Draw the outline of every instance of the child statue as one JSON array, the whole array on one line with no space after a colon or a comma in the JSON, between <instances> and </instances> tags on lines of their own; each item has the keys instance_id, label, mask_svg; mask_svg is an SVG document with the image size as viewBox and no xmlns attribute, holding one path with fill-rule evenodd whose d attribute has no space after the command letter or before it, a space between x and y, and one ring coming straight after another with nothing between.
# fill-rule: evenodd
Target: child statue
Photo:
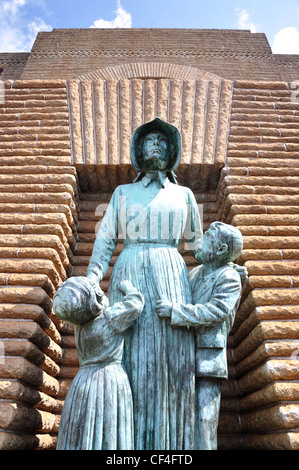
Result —
<instances>
[{"instance_id":1,"label":"child statue","mask_svg":"<svg viewBox=\"0 0 299 470\"><path fill-rule=\"evenodd\" d=\"M190 271L190 281L192 292L193 304L174 304L164 300L158 301L156 307L157 315L161 318L170 318L170 322L173 327L196 327L196 375L195 398L195 426L194 449L201 450L217 450L217 434L222 380L228 377L226 350L227 337L232 327L239 304L241 293L241 275L246 278L245 271L232 263L241 253L243 245L242 235L237 228L220 222L213 222L205 233L199 244L195 257L201 264Z\"/></svg>"},{"instance_id":2,"label":"child statue","mask_svg":"<svg viewBox=\"0 0 299 470\"><path fill-rule=\"evenodd\" d=\"M66 397L62 413L58 436L57 450L134 450L133 407L131 389L127 375L122 366L123 342L123 332L130 327L143 310L144 302L142 294L135 289L130 281L122 281L119 286L120 291L124 294L123 300L110 307L108 300L99 286L95 286L88 278L79 276L70 278L61 285L54 296L53 309L60 319L75 324L75 336L80 368L71 385Z\"/></svg>"}]
</instances>

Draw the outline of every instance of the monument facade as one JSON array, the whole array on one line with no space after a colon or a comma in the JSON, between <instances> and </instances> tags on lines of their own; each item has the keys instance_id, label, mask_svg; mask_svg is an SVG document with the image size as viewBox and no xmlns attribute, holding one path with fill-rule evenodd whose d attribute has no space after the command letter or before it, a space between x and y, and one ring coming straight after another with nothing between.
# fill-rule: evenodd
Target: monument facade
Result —
<instances>
[{"instance_id":1,"label":"monument facade","mask_svg":"<svg viewBox=\"0 0 299 470\"><path fill-rule=\"evenodd\" d=\"M0 282L0 449L55 449L65 397L80 367L73 326L53 313L53 299L58 287L71 276L86 276L100 222L106 212L113 193L119 185L130 185L141 171L131 166L130 143L134 130L158 117L177 127L182 137L181 160L174 172L179 188L190 188L201 216L203 232L216 220L237 227L242 234L244 245L237 262L248 269L249 278L243 286L241 300L227 343L228 380L222 380L218 440L218 449L299 449L298 365L299 361L298 320L298 200L299 56L273 55L265 36L247 31L195 30L58 30L38 34L32 52L25 54L0 54L1 79L4 86L4 98L0 105ZM189 271L198 265L182 239L179 251ZM121 264L122 240L117 240L110 265ZM101 285L106 294L112 271L112 265L105 272Z\"/></svg>"}]
</instances>

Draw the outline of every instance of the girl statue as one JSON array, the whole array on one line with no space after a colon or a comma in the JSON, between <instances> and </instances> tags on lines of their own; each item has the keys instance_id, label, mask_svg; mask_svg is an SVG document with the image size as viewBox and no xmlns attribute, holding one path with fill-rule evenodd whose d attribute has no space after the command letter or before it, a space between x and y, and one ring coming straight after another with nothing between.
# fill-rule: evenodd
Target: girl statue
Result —
<instances>
[{"instance_id":1,"label":"girl statue","mask_svg":"<svg viewBox=\"0 0 299 470\"><path fill-rule=\"evenodd\" d=\"M62 319L75 325L75 337L79 360L80 368L71 385L66 397L62 413L56 450L134 450L133 415L133 407L131 390L127 375L121 365L123 350L123 333L136 319L140 315L144 304L143 297L133 286L130 281L122 281L119 285L119 290L122 300L110 307L107 299L100 287L96 287L85 277L71 277L61 285L54 296L53 305L54 312Z\"/></svg>"}]
</instances>

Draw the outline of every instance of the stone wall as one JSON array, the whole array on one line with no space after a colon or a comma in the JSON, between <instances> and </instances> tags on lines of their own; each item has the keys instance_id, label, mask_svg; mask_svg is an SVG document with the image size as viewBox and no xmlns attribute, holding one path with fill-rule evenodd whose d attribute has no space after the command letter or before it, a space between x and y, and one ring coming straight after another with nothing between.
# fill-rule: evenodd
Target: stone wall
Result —
<instances>
[{"instance_id":1,"label":"stone wall","mask_svg":"<svg viewBox=\"0 0 299 470\"><path fill-rule=\"evenodd\" d=\"M88 29L55 29L51 32L42 32L38 34L22 75L22 79L47 78L71 79L92 71L110 66L117 66L121 64L154 62L175 64L185 66L198 67L203 71L215 73L226 79L277 80L298 80L299 62L298 55L291 58L273 55L265 34L243 30L168 29L104 29L90 28Z\"/></svg>"},{"instance_id":2,"label":"stone wall","mask_svg":"<svg viewBox=\"0 0 299 470\"><path fill-rule=\"evenodd\" d=\"M299 119L299 103L292 103L290 84L283 82L264 82L236 81L234 88L226 166L222 172L218 190L219 219L237 226L242 232L244 239L244 249L239 262L248 267L249 281L244 287L243 298L230 338L231 377L235 380L236 400L231 406L239 412L240 421L241 447L245 449L299 449L299 407L298 403L299 391L299 289L298 263L299 181L299 141L298 137Z\"/></svg>"},{"instance_id":3,"label":"stone wall","mask_svg":"<svg viewBox=\"0 0 299 470\"><path fill-rule=\"evenodd\" d=\"M62 406L68 388L78 368L78 361L72 327L59 321L52 311L52 297L59 284L70 275L85 274L100 216L96 211L98 205L109 201L114 186L131 177L127 155L119 172L120 159L112 162L114 149L130 135L131 127L120 139L112 140L107 161L99 162L101 155L86 137L98 135L85 126L84 120L93 108L92 82L81 80L67 84L62 80L25 80L5 83L5 102L0 109L0 338L4 351L0 365L0 449L54 449ZM227 124L226 143L221 142L222 171L218 168L212 188L205 184L194 189L198 203L203 204L204 230L215 220L222 220L240 227L244 237L244 249L239 261L247 266L250 278L243 290L242 301L228 344L229 380L223 383L218 445L222 449L299 449L298 376L299 273L298 268L298 207L299 103L292 103L290 82L235 81L230 87L228 112L224 113ZM202 145L202 133L194 134L194 129L202 129L219 122L223 102L219 98L220 94L204 95L210 111L204 114L203 127L196 127L196 86L209 83L162 77L135 79L134 88L144 90L138 101L130 98L129 103L142 120L152 115L158 104L167 117L172 106L185 89L186 97L176 109L179 127L183 132L184 164L178 173L179 183L193 186L190 169L197 154L190 152L190 136L194 135L193 144ZM104 122L107 130L115 136L115 126L121 122L125 123L125 106L114 108L112 102L125 101L128 79L122 78L105 85L121 94L106 93L102 98L102 104L107 107L106 99L113 98L109 104L112 119ZM105 169L109 187L93 187L93 176ZM209 182L203 160L197 162L199 171L197 177ZM194 267L194 260L181 246L181 251L189 268ZM176 85L180 92L170 98L169 85ZM213 156L221 134L214 133ZM103 283L106 290L111 272L111 267ZM113 265L122 245L118 245L112 260ZM101 77L98 87L109 80ZM95 117L87 124L93 126L97 122ZM77 125L77 141L72 140ZM93 160L89 163L86 155L92 155ZM216 162L211 159L210 170ZM141 116L138 106L145 111Z\"/></svg>"},{"instance_id":4,"label":"stone wall","mask_svg":"<svg viewBox=\"0 0 299 470\"><path fill-rule=\"evenodd\" d=\"M52 297L60 283L71 274L73 253L77 223L78 193L75 169L71 165L68 108L65 82L37 81L5 82L5 103L0 107L0 317L1 360L0 365L0 449L54 448L60 413L63 404L59 397L61 374L59 364L63 355L63 336L67 328L52 312Z\"/></svg>"},{"instance_id":5,"label":"stone wall","mask_svg":"<svg viewBox=\"0 0 299 470\"><path fill-rule=\"evenodd\" d=\"M31 53L0 53L0 80L9 80L20 79L24 69L26 63L30 54Z\"/></svg>"},{"instance_id":6,"label":"stone wall","mask_svg":"<svg viewBox=\"0 0 299 470\"><path fill-rule=\"evenodd\" d=\"M85 76L82 80L68 80L68 93L69 97L73 163L77 170L81 188L87 191L113 191L117 185L132 182L134 173L130 167L130 141L133 130L143 123L151 120L158 116L180 128L182 139L182 156L181 163L177 171L177 176L182 183L186 182L191 189L202 192L216 188L220 170L223 166L226 151L232 91L232 81L223 80L216 76L207 76L196 68L197 77L187 80L167 78L163 79L140 79L136 78L106 79Z\"/></svg>"}]
</instances>

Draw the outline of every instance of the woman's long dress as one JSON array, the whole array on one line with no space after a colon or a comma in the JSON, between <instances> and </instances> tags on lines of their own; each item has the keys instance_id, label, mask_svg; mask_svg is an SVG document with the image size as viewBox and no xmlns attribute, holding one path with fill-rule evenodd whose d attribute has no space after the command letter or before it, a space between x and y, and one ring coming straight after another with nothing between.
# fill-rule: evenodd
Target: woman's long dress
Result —
<instances>
[{"instance_id":1,"label":"woman's long dress","mask_svg":"<svg viewBox=\"0 0 299 470\"><path fill-rule=\"evenodd\" d=\"M108 295L111 305L120 300L117 286L120 280L129 279L144 296L145 306L141 315L125 335L124 366L128 374L133 394L134 410L135 450L180 450L193 448L194 426L195 350L193 332L187 328L176 329L171 327L168 320L158 318L155 311L156 301L160 299L167 299L173 302L184 303L192 303L187 267L178 250L183 234L190 243L189 248L194 250L197 241L202 235L201 227L197 205L193 194L189 189L172 183L166 178L163 185L146 176L137 183L119 186L115 191L98 232L87 273L102 271L102 277L106 272L121 231L125 247L119 256L112 272Z\"/></svg>"},{"instance_id":2,"label":"woman's long dress","mask_svg":"<svg viewBox=\"0 0 299 470\"><path fill-rule=\"evenodd\" d=\"M134 450L133 413L132 393L127 375L122 366L123 344L123 333L141 313L143 306L143 299L139 293L133 291L125 296L121 302L107 308L103 314L83 325L75 325L75 336L80 366L79 370L72 383L66 397L62 413L56 450Z\"/></svg>"}]
</instances>

